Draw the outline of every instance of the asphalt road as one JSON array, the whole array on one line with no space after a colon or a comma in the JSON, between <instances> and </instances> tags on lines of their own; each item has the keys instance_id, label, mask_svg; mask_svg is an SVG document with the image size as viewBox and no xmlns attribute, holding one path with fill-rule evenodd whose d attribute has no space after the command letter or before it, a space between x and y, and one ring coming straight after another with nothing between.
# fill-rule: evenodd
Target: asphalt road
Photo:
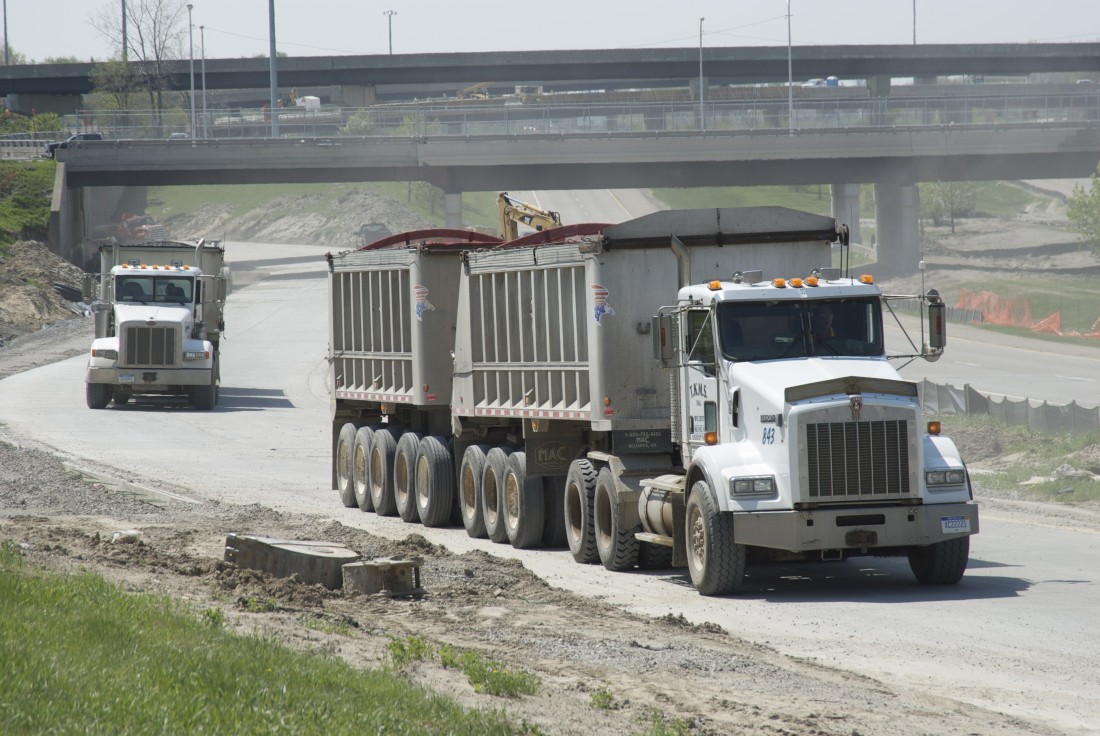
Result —
<instances>
[{"instance_id":1,"label":"asphalt road","mask_svg":"<svg viewBox=\"0 0 1100 736\"><path fill-rule=\"evenodd\" d=\"M517 559L552 584L651 615L678 614L693 622L713 621L737 636L834 667L1017 715L1060 734L1096 733L1100 722L1100 640L1093 616L1100 606L1100 525L1079 525L984 504L981 533L973 538L971 567L960 585L933 589L916 585L904 560L868 560L752 568L745 594L718 600L697 595L683 571L611 573L598 566L579 566L565 550L522 551L467 537L462 529L428 529L342 507L330 484L326 282L322 248L229 243L226 248L236 278L227 309L220 406L206 413L170 401L142 402L103 411L89 411L84 403L83 356L0 380L0 416L7 432L56 449L78 464L102 468L155 490L240 504L260 503L282 512L315 513L392 538L414 531L459 553L475 548ZM991 365L1010 366L1007 346L985 346ZM1047 375L1032 370L1017 378L1025 385Z\"/></svg>"}]
</instances>

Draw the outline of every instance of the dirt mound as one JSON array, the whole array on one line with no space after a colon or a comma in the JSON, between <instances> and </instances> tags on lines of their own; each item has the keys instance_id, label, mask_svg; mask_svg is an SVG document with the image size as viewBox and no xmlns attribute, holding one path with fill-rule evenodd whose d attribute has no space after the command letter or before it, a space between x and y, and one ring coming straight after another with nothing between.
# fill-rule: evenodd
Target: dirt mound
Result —
<instances>
[{"instance_id":1,"label":"dirt mound","mask_svg":"<svg viewBox=\"0 0 1100 736\"><path fill-rule=\"evenodd\" d=\"M58 293L59 287L70 296L79 295L83 271L50 252L46 245L33 241L18 241L5 250L0 250L0 340L36 331L47 325L82 314L81 310Z\"/></svg>"}]
</instances>

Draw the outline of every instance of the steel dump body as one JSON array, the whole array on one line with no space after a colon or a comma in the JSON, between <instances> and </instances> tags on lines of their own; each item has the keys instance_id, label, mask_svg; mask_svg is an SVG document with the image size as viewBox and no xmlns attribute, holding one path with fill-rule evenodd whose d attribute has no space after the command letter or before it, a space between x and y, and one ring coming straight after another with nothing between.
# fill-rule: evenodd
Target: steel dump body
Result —
<instances>
[{"instance_id":1,"label":"steel dump body","mask_svg":"<svg viewBox=\"0 0 1100 736\"><path fill-rule=\"evenodd\" d=\"M341 399L446 407L450 397L451 377L450 347L453 340L461 249L447 246L360 250L333 257L330 275L330 316L335 397Z\"/></svg>"},{"instance_id":2,"label":"steel dump body","mask_svg":"<svg viewBox=\"0 0 1100 736\"><path fill-rule=\"evenodd\" d=\"M670 402L667 372L651 359L651 319L661 307L673 303L682 280L670 238L677 236L691 253L689 281L695 283L728 278L739 269L762 269L778 274L830 265L833 219L778 208L754 208L750 211L721 209L663 212L604 229L600 235L565 243L469 252L461 278L454 366L453 412L459 417L502 417L583 420L595 431L627 430L631 441L644 443L647 431L669 432Z\"/></svg>"}]
</instances>

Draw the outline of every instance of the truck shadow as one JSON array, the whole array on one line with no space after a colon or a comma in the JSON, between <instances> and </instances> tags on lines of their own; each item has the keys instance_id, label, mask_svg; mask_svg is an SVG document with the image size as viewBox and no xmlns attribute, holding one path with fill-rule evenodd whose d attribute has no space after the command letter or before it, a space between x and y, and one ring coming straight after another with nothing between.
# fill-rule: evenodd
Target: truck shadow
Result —
<instances>
[{"instance_id":1,"label":"truck shadow","mask_svg":"<svg viewBox=\"0 0 1100 736\"><path fill-rule=\"evenodd\" d=\"M217 412L250 411L259 411L278 408L294 408L293 404L280 389L267 389L228 387L219 388L218 402L212 411ZM174 410L197 411L186 398L169 396L150 396L138 396L126 404L112 407L117 411L163 411L167 409Z\"/></svg>"},{"instance_id":2,"label":"truck shadow","mask_svg":"<svg viewBox=\"0 0 1100 736\"><path fill-rule=\"evenodd\" d=\"M1030 588L1032 583L1024 579L1009 575L971 574L974 570L1009 566L972 559L962 580L956 585L922 585L916 582L905 558L854 558L841 562L768 563L749 565L742 590L730 598L784 602L838 602L851 601L889 603L992 599L1016 597ZM692 588L690 577L685 570L637 571L642 574L661 578L672 586Z\"/></svg>"}]
</instances>

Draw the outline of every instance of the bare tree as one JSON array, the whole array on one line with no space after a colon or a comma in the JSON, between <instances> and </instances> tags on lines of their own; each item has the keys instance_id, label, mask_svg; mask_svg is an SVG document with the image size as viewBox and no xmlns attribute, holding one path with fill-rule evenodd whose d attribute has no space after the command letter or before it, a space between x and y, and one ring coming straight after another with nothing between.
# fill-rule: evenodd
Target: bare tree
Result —
<instances>
[{"instance_id":1,"label":"bare tree","mask_svg":"<svg viewBox=\"0 0 1100 736\"><path fill-rule=\"evenodd\" d=\"M154 111L156 127L160 125L160 113L164 108L164 91L169 88L170 73L176 68L175 63L185 57L184 42L188 30L185 22L187 14L185 0L129 0L126 4L126 58L131 60L132 71L136 71L137 84L147 91L150 108ZM121 49L123 40L122 21L118 0L111 1L90 15L89 22L102 36Z\"/></svg>"}]
</instances>

